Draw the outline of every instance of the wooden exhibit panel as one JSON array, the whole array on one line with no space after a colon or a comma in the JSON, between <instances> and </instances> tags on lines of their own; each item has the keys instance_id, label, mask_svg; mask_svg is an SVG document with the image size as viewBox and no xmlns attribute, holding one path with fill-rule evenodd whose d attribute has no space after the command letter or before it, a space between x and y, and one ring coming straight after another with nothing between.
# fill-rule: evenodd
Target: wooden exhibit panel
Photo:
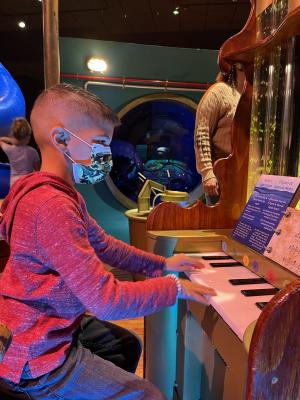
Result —
<instances>
[{"instance_id":1,"label":"wooden exhibit panel","mask_svg":"<svg viewBox=\"0 0 300 400\"><path fill-rule=\"evenodd\" d=\"M219 63L221 71L229 71L231 66L233 62L240 62L244 61L241 49L246 48L253 46L256 41L256 4L255 0L250 0L251 4L251 7L248 19L245 25L241 31L226 41L224 43L220 49L219 56ZM247 62L254 62L250 58Z\"/></svg>"},{"instance_id":2,"label":"wooden exhibit panel","mask_svg":"<svg viewBox=\"0 0 300 400\"><path fill-rule=\"evenodd\" d=\"M214 167L215 173L218 179L221 193L219 203L212 207L208 207L200 201L188 208L183 208L176 204L172 203L162 203L155 207L150 213L147 220L147 230L201 229L220 228L232 228L239 217L246 201L247 187L247 180L250 116L252 87L248 82L245 87L245 90L239 103L233 125L233 137L238 137L238 140L233 139L233 153L226 159L221 159L216 162Z\"/></svg>"},{"instance_id":3,"label":"wooden exhibit panel","mask_svg":"<svg viewBox=\"0 0 300 400\"><path fill-rule=\"evenodd\" d=\"M276 249L270 257L259 253L231 239L229 229L233 226L246 202L245 188L249 182L247 174L248 166L249 136L252 95L252 68L256 68L255 59L265 57L266 70L272 69L272 56L278 45L284 50L291 37L300 35L300 2L296 0L283 1L274 12L281 11L264 30L265 16L272 12L271 6L275 1L253 1L249 19L241 32L225 42L219 53L221 70L228 71L233 62L245 63L247 81L232 125L232 154L226 159L218 160L213 167L220 183L221 195L219 203L212 207L207 207L199 201L191 207L184 209L174 204L159 204L150 214L147 221L148 239L148 249L156 254L169 255L180 252L189 253L215 252L222 251L241 263L245 270L265 279L266 283L272 286L272 290L281 289L276 294L262 300L253 300L253 306L267 304L251 321L244 332L244 336L235 333L236 321L212 307L206 307L194 302L189 302L185 311L178 311L176 327L169 328L177 331L176 395L171 399L240 400L300 400L300 351L299 338L300 282L298 274L298 259L294 257L299 236L293 224L299 211L292 211L293 219L282 223L294 235L293 244L280 243L280 248L287 246L290 254L278 254L280 236L274 238ZM274 97L261 105L267 113L272 99L274 109L279 109L278 100L275 93ZM277 141L284 141L284 130L279 117ZM250 314L245 307L236 313L238 319ZM264 85L268 80L265 75L258 75L258 85ZM156 320L167 329L167 320L162 315ZM280 64L283 72L292 61L288 58ZM283 101L295 90L291 85L283 97ZM264 157L275 164L271 151ZM300 126L296 124L293 133L297 135ZM297 175L285 173L273 172L274 175ZM299 172L299 160L295 156L294 160ZM160 336L168 336L170 332L160 332ZM222 387L222 393L212 386ZM297 115L297 109L292 109L293 99L290 107ZM287 240L282 230L282 240ZM157 361L153 359L153 371ZM272 146L265 143L269 150ZM297 64L296 73L300 70ZM294 58L299 58L297 52Z\"/></svg>"},{"instance_id":4,"label":"wooden exhibit panel","mask_svg":"<svg viewBox=\"0 0 300 400\"><path fill-rule=\"evenodd\" d=\"M272 4L272 0L257 0L256 3L256 17L262 13L268 6Z\"/></svg>"},{"instance_id":5,"label":"wooden exhibit panel","mask_svg":"<svg viewBox=\"0 0 300 400\"><path fill-rule=\"evenodd\" d=\"M300 7L299 2L289 1L287 14L282 14L277 27L271 30L269 35L261 39L256 39L256 26L255 1L251 1L252 6L249 18L243 30L239 33L224 43L219 53L219 65L226 72L231 64L238 61L245 64L246 72L246 83L232 124L232 154L226 159L219 159L214 165L214 170L220 184L221 195L219 203L212 207L207 207L200 201L188 208L182 208L174 204L166 203L160 204L152 210L147 221L147 230L198 229L223 228L232 228L246 202L245 187L249 178L246 171L248 167L250 118L252 97L252 71L254 60L258 55L267 57L277 46L287 42L289 38L300 34Z\"/></svg>"},{"instance_id":6,"label":"wooden exhibit panel","mask_svg":"<svg viewBox=\"0 0 300 400\"><path fill-rule=\"evenodd\" d=\"M268 303L257 322L254 331L250 348L249 357L247 387L247 400L282 399L298 400L300 397L300 345L299 341L300 333L300 327L299 323L300 317L300 280L296 280L280 292Z\"/></svg>"},{"instance_id":7,"label":"wooden exhibit panel","mask_svg":"<svg viewBox=\"0 0 300 400\"><path fill-rule=\"evenodd\" d=\"M249 18L252 18L253 26L248 22L253 29L253 31L251 30L253 36L249 36L249 40L240 43L238 52L235 51L235 48L227 46L226 50L228 50L226 55L224 55L225 65L230 60L240 61L240 62L253 64L254 58L257 54L267 54L278 45L291 37L296 36L300 34L300 5L299 0L289 0L288 5L288 12L276 29L273 29L269 35L260 39L256 39L256 22L255 11L253 16L251 13ZM226 41L223 46L227 45ZM252 5L255 2L251 1ZM253 9L255 10L255 4Z\"/></svg>"},{"instance_id":8,"label":"wooden exhibit panel","mask_svg":"<svg viewBox=\"0 0 300 400\"><path fill-rule=\"evenodd\" d=\"M300 0L289 0L288 9L288 11L289 13L293 11L298 7L300 7Z\"/></svg>"},{"instance_id":9,"label":"wooden exhibit panel","mask_svg":"<svg viewBox=\"0 0 300 400\"><path fill-rule=\"evenodd\" d=\"M214 207L208 207L199 200L192 207L184 208L172 203L161 203L152 210L147 219L147 230L194 229L227 228L232 228L239 217L242 210L246 202L247 188L247 179L249 148L249 137L252 97L252 66L253 60L245 62L245 69L246 79L244 87L235 115L232 126L231 135L232 153L226 158L217 160L214 164L214 171L219 183L220 191L220 200ZM243 61L239 56L239 49L242 45L251 46L255 39L255 18L254 5L253 1L250 16L245 26L241 32L225 42L219 52L219 64L222 71L229 71L234 62Z\"/></svg>"},{"instance_id":10,"label":"wooden exhibit panel","mask_svg":"<svg viewBox=\"0 0 300 400\"><path fill-rule=\"evenodd\" d=\"M271 240L268 244L268 247L264 253L264 255L291 271L300 276L300 210L298 210L288 207L286 213L281 220Z\"/></svg>"}]
</instances>

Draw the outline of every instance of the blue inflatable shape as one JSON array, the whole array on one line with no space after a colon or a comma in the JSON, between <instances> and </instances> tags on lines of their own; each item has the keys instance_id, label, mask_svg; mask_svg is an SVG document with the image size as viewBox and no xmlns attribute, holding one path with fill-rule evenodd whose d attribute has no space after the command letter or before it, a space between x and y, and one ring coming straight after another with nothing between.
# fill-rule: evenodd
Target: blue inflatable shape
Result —
<instances>
[{"instance_id":1,"label":"blue inflatable shape","mask_svg":"<svg viewBox=\"0 0 300 400\"><path fill-rule=\"evenodd\" d=\"M17 117L25 117L25 101L22 93L18 85L4 66L0 62L0 136L4 136L9 134L11 124L13 120Z\"/></svg>"}]
</instances>

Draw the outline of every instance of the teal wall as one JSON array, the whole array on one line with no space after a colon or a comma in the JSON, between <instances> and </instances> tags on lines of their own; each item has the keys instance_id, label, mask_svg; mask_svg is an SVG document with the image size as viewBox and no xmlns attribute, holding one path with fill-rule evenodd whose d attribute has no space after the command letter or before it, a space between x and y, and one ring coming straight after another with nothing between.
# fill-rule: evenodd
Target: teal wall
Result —
<instances>
[{"instance_id":1,"label":"teal wall","mask_svg":"<svg viewBox=\"0 0 300 400\"><path fill-rule=\"evenodd\" d=\"M60 38L60 51L61 73L72 74L93 75L86 66L86 59L92 56L99 56L107 61L108 69L105 75L111 77L120 77L180 81L187 82L208 83L213 82L218 71L216 50L188 49L114 42L71 38ZM123 215L125 208L115 200L104 182L93 187L89 186L78 185L78 190L84 195L90 213L106 231L120 239L129 242L127 218ZM125 88L102 86L88 86L88 89L98 96L116 112L120 111L125 105L134 100L149 94L157 94L161 92L156 90ZM191 99L198 103L202 94L198 92L188 92L172 91L171 93L178 94ZM61 80L84 87L86 80L81 79L68 79L64 78Z\"/></svg>"}]
</instances>

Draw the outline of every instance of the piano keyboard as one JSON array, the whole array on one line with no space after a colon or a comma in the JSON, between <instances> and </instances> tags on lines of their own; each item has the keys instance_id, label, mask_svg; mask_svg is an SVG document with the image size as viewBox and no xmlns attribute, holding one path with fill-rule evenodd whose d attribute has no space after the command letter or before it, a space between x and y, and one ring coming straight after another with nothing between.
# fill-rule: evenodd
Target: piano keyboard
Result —
<instances>
[{"instance_id":1,"label":"piano keyboard","mask_svg":"<svg viewBox=\"0 0 300 400\"><path fill-rule=\"evenodd\" d=\"M262 278L260 278L254 273L244 267L229 256L222 252L216 252L212 253L185 253L190 256L200 258L205 267L202 271L188 272L186 274L192 282L212 287L216 290L217 296L211 297L210 304L230 327L240 339L242 341L246 329L252 322L258 318L264 305L269 301L278 290L271 285ZM251 279L251 283L231 284L235 280L244 280ZM267 289L267 294L261 294L262 289ZM255 278L255 283L252 282Z\"/></svg>"}]
</instances>

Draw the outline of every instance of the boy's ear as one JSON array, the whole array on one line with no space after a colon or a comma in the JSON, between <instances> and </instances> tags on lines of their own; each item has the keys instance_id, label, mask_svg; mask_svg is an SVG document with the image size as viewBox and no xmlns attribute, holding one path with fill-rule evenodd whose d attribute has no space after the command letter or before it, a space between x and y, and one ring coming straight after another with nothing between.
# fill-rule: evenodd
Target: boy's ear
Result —
<instances>
[{"instance_id":1,"label":"boy's ear","mask_svg":"<svg viewBox=\"0 0 300 400\"><path fill-rule=\"evenodd\" d=\"M65 151L68 144L70 140L70 134L62 128L54 128L51 133L51 137L53 142L54 142L55 146L59 148L60 150Z\"/></svg>"}]
</instances>

